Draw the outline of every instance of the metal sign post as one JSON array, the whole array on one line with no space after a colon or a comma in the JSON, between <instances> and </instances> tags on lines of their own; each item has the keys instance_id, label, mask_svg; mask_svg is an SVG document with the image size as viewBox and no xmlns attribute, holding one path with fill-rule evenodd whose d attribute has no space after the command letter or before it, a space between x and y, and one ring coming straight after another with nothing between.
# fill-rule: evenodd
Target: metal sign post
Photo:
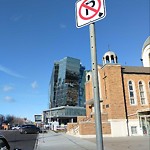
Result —
<instances>
[{"instance_id":1,"label":"metal sign post","mask_svg":"<svg viewBox=\"0 0 150 150\"><path fill-rule=\"evenodd\" d=\"M102 129L101 118L100 101L99 86L98 77L97 60L96 46L95 29L95 24L93 23L89 25L90 36L90 40L91 56L92 73L93 88L94 98L94 104L95 116L96 132L97 149L98 150L103 150L103 144Z\"/></svg>"},{"instance_id":2,"label":"metal sign post","mask_svg":"<svg viewBox=\"0 0 150 150\"><path fill-rule=\"evenodd\" d=\"M98 76L97 61L96 46L95 27L94 22L95 22L102 19L106 16L105 1L106 0L78 0L76 3L76 24L77 28L84 27L82 26L89 25L90 37L91 54L92 72L93 90L94 96L94 100L95 118L96 130L96 134L97 150L103 150L103 146L102 127L101 119L100 100L99 87Z\"/></svg>"}]
</instances>

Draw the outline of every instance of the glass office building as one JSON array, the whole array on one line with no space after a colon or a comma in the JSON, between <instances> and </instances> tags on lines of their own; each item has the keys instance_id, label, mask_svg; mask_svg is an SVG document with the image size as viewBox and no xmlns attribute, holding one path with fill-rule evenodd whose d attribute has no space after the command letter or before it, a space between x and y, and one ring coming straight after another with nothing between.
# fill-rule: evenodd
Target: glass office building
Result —
<instances>
[{"instance_id":1,"label":"glass office building","mask_svg":"<svg viewBox=\"0 0 150 150\"><path fill-rule=\"evenodd\" d=\"M85 102L85 90L84 86L85 80L85 67L81 65L80 60L75 58L67 57L66 57L61 60L57 62L54 63L53 71L52 72L50 83L50 89L49 87L50 93L50 108L53 108L63 106L74 106L83 107Z\"/></svg>"}]
</instances>

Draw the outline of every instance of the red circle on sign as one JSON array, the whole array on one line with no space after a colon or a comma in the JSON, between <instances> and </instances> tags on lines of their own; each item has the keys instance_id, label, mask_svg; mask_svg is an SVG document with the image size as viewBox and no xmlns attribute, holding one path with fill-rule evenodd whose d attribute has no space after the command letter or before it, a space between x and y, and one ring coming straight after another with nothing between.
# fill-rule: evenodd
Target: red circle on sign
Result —
<instances>
[{"instance_id":1,"label":"red circle on sign","mask_svg":"<svg viewBox=\"0 0 150 150\"><path fill-rule=\"evenodd\" d=\"M98 8L99 9L94 9L94 8L87 5L84 3L88 0L85 0L81 5L79 9L79 14L80 18L84 20L88 20L92 18L96 15L97 15L97 14L99 11L101 7L101 1L99 0L97 0L99 5ZM81 11L82 7L83 7L92 11L95 12L92 16L88 17L84 17L81 13Z\"/></svg>"}]
</instances>

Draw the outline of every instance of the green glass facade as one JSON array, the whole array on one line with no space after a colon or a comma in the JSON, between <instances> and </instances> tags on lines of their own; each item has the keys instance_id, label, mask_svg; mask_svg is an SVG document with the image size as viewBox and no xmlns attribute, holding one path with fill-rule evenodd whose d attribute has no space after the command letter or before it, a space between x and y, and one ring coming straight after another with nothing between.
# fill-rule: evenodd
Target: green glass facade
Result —
<instances>
[{"instance_id":1,"label":"green glass facade","mask_svg":"<svg viewBox=\"0 0 150 150\"><path fill-rule=\"evenodd\" d=\"M69 57L65 57L65 58L59 61L54 63L53 71L51 76L50 85L50 108L58 107L63 106L76 106L83 107L85 102L85 90L84 86L85 78L85 67L82 66L79 59Z\"/></svg>"}]
</instances>

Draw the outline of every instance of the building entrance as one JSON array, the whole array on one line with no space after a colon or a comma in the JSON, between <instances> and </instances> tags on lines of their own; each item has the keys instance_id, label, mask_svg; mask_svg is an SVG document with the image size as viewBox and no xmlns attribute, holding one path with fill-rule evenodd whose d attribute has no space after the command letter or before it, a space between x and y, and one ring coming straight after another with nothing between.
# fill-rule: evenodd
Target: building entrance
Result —
<instances>
[{"instance_id":1,"label":"building entrance","mask_svg":"<svg viewBox=\"0 0 150 150\"><path fill-rule=\"evenodd\" d=\"M140 125L142 129L143 135L150 135L150 111L146 111L144 112L139 112L139 120L140 118L139 122L140 120Z\"/></svg>"}]
</instances>

